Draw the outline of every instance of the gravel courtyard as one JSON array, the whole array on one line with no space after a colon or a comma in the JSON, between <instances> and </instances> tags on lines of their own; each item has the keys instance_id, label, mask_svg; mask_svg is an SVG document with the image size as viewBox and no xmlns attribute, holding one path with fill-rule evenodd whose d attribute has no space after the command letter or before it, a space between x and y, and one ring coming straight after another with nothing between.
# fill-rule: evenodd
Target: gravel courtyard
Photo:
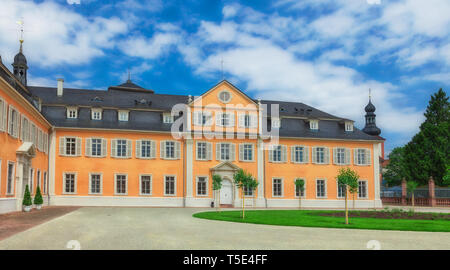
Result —
<instances>
[{"instance_id":1,"label":"gravel courtyard","mask_svg":"<svg viewBox=\"0 0 450 270\"><path fill-rule=\"evenodd\" d=\"M83 207L0 241L0 249L66 249L70 246L85 249L367 249L367 243L371 240L378 240L381 249L450 249L450 233L412 232L313 228L274 226L225 222L192 218L193 213L212 209L184 208L145 208Z\"/></svg>"}]
</instances>

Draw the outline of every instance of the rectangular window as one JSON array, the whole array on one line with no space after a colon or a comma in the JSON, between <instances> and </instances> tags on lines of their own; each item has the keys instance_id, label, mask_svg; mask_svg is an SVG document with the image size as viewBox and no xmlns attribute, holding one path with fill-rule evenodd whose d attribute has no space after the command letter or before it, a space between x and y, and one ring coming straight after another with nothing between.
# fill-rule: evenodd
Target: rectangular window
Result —
<instances>
[{"instance_id":1,"label":"rectangular window","mask_svg":"<svg viewBox=\"0 0 450 270\"><path fill-rule=\"evenodd\" d=\"M217 126L230 127L234 126L234 114L232 113L217 113L216 116L216 124Z\"/></svg>"},{"instance_id":2,"label":"rectangular window","mask_svg":"<svg viewBox=\"0 0 450 270\"><path fill-rule=\"evenodd\" d=\"M246 161L252 161L253 159L253 145L251 144L244 144L243 147L243 160Z\"/></svg>"},{"instance_id":3,"label":"rectangular window","mask_svg":"<svg viewBox=\"0 0 450 270\"><path fill-rule=\"evenodd\" d=\"M123 174L117 174L115 175L116 189L116 195L126 195L127 193L127 175Z\"/></svg>"},{"instance_id":4,"label":"rectangular window","mask_svg":"<svg viewBox=\"0 0 450 270\"><path fill-rule=\"evenodd\" d=\"M17 110L14 107L10 106L9 107L9 111L8 128L8 132L12 137L16 138L18 137L19 123L19 114Z\"/></svg>"},{"instance_id":5,"label":"rectangular window","mask_svg":"<svg viewBox=\"0 0 450 270\"><path fill-rule=\"evenodd\" d=\"M41 174L40 170L37 170L37 184L36 189L37 187L41 188Z\"/></svg>"},{"instance_id":6,"label":"rectangular window","mask_svg":"<svg viewBox=\"0 0 450 270\"><path fill-rule=\"evenodd\" d=\"M73 173L65 173L64 176L64 192L62 193L69 194L74 194L76 191L76 175Z\"/></svg>"},{"instance_id":7,"label":"rectangular window","mask_svg":"<svg viewBox=\"0 0 450 270\"><path fill-rule=\"evenodd\" d=\"M175 176L165 176L165 195L175 195Z\"/></svg>"},{"instance_id":8,"label":"rectangular window","mask_svg":"<svg viewBox=\"0 0 450 270\"><path fill-rule=\"evenodd\" d=\"M304 163L304 154L305 148L301 146L295 146L294 149L294 162L300 163Z\"/></svg>"},{"instance_id":9,"label":"rectangular window","mask_svg":"<svg viewBox=\"0 0 450 270\"><path fill-rule=\"evenodd\" d=\"M358 148L354 150L354 161L356 165L370 165L371 161L370 153L370 149L360 148Z\"/></svg>"},{"instance_id":10,"label":"rectangular window","mask_svg":"<svg viewBox=\"0 0 450 270\"><path fill-rule=\"evenodd\" d=\"M353 122L345 122L345 130L346 132L350 132L353 131Z\"/></svg>"},{"instance_id":11,"label":"rectangular window","mask_svg":"<svg viewBox=\"0 0 450 270\"><path fill-rule=\"evenodd\" d=\"M92 109L91 114L92 121L93 120L101 120L102 118L102 110L100 109Z\"/></svg>"},{"instance_id":12,"label":"rectangular window","mask_svg":"<svg viewBox=\"0 0 450 270\"><path fill-rule=\"evenodd\" d=\"M77 108L67 108L67 118L72 119L76 119L77 117Z\"/></svg>"},{"instance_id":13,"label":"rectangular window","mask_svg":"<svg viewBox=\"0 0 450 270\"><path fill-rule=\"evenodd\" d=\"M367 198L367 181L359 180L358 183L358 198L365 199L363 198Z\"/></svg>"},{"instance_id":14,"label":"rectangular window","mask_svg":"<svg viewBox=\"0 0 450 270\"><path fill-rule=\"evenodd\" d=\"M100 174L90 174L90 194L101 194L102 190L102 175Z\"/></svg>"},{"instance_id":15,"label":"rectangular window","mask_svg":"<svg viewBox=\"0 0 450 270\"><path fill-rule=\"evenodd\" d=\"M338 187L338 192L337 197L340 198L345 198L346 186L347 185L343 184L337 183Z\"/></svg>"},{"instance_id":16,"label":"rectangular window","mask_svg":"<svg viewBox=\"0 0 450 270\"><path fill-rule=\"evenodd\" d=\"M91 155L94 156L102 156L102 139L94 138L92 139L91 140Z\"/></svg>"},{"instance_id":17,"label":"rectangular window","mask_svg":"<svg viewBox=\"0 0 450 270\"><path fill-rule=\"evenodd\" d=\"M29 189L31 194L33 194L34 178L34 169L30 168L29 184Z\"/></svg>"},{"instance_id":18,"label":"rectangular window","mask_svg":"<svg viewBox=\"0 0 450 270\"><path fill-rule=\"evenodd\" d=\"M151 186L152 186L151 179L151 175L142 175L140 176L141 186L141 195L151 195L152 191Z\"/></svg>"},{"instance_id":19,"label":"rectangular window","mask_svg":"<svg viewBox=\"0 0 450 270\"><path fill-rule=\"evenodd\" d=\"M283 196L282 187L282 179L279 179L277 178L272 180L273 182L273 197L281 197Z\"/></svg>"},{"instance_id":20,"label":"rectangular window","mask_svg":"<svg viewBox=\"0 0 450 270\"><path fill-rule=\"evenodd\" d=\"M29 120L27 118L23 117L22 119L21 136L22 140L28 142L30 141L29 130L30 130L29 125Z\"/></svg>"},{"instance_id":21,"label":"rectangular window","mask_svg":"<svg viewBox=\"0 0 450 270\"><path fill-rule=\"evenodd\" d=\"M316 163L321 164L325 163L325 148L323 147L317 147L316 150Z\"/></svg>"},{"instance_id":22,"label":"rectangular window","mask_svg":"<svg viewBox=\"0 0 450 270\"><path fill-rule=\"evenodd\" d=\"M334 164L339 165L346 165L349 163L349 159L348 155L350 154L349 150L345 148L334 148Z\"/></svg>"},{"instance_id":23,"label":"rectangular window","mask_svg":"<svg viewBox=\"0 0 450 270\"><path fill-rule=\"evenodd\" d=\"M174 116L170 113L164 113L163 116L163 122L166 123L173 123L174 121Z\"/></svg>"},{"instance_id":24,"label":"rectangular window","mask_svg":"<svg viewBox=\"0 0 450 270\"><path fill-rule=\"evenodd\" d=\"M76 138L72 138L66 137L65 140L65 155L70 156L75 156L76 154Z\"/></svg>"},{"instance_id":25,"label":"rectangular window","mask_svg":"<svg viewBox=\"0 0 450 270\"><path fill-rule=\"evenodd\" d=\"M252 197L254 193L252 189L246 186L243 187L244 195L245 196Z\"/></svg>"},{"instance_id":26,"label":"rectangular window","mask_svg":"<svg viewBox=\"0 0 450 270\"><path fill-rule=\"evenodd\" d=\"M221 143L220 146L220 160L226 161L231 159L230 151L231 145L227 143Z\"/></svg>"},{"instance_id":27,"label":"rectangular window","mask_svg":"<svg viewBox=\"0 0 450 270\"><path fill-rule=\"evenodd\" d=\"M197 195L200 196L206 196L208 194L207 189L207 178L205 177L198 177L197 180Z\"/></svg>"},{"instance_id":28,"label":"rectangular window","mask_svg":"<svg viewBox=\"0 0 450 270\"><path fill-rule=\"evenodd\" d=\"M118 111L118 120L121 121L128 121L129 117L129 115L128 111Z\"/></svg>"},{"instance_id":29,"label":"rectangular window","mask_svg":"<svg viewBox=\"0 0 450 270\"><path fill-rule=\"evenodd\" d=\"M311 120L310 123L310 129L313 130L318 130L319 126L318 120Z\"/></svg>"},{"instance_id":30,"label":"rectangular window","mask_svg":"<svg viewBox=\"0 0 450 270\"><path fill-rule=\"evenodd\" d=\"M13 194L14 175L14 163L8 163L7 180L7 194L9 195Z\"/></svg>"},{"instance_id":31,"label":"rectangular window","mask_svg":"<svg viewBox=\"0 0 450 270\"><path fill-rule=\"evenodd\" d=\"M46 194L47 192L47 183L48 185L47 176L47 172L44 172L43 177L43 194Z\"/></svg>"},{"instance_id":32,"label":"rectangular window","mask_svg":"<svg viewBox=\"0 0 450 270\"><path fill-rule=\"evenodd\" d=\"M320 180L316 180L316 197L319 198L326 198L326 183L324 179L318 179Z\"/></svg>"},{"instance_id":33,"label":"rectangular window","mask_svg":"<svg viewBox=\"0 0 450 270\"><path fill-rule=\"evenodd\" d=\"M0 98L0 131L6 131L6 118L7 120L6 113L6 104L4 100Z\"/></svg>"},{"instance_id":34,"label":"rectangular window","mask_svg":"<svg viewBox=\"0 0 450 270\"><path fill-rule=\"evenodd\" d=\"M274 162L282 162L283 160L283 147L280 145L276 145L272 147L271 154L271 161Z\"/></svg>"},{"instance_id":35,"label":"rectangular window","mask_svg":"<svg viewBox=\"0 0 450 270\"><path fill-rule=\"evenodd\" d=\"M175 158L175 142L171 141L166 141L165 146L165 157L168 158Z\"/></svg>"},{"instance_id":36,"label":"rectangular window","mask_svg":"<svg viewBox=\"0 0 450 270\"><path fill-rule=\"evenodd\" d=\"M152 145L151 141L147 140L142 140L141 143L141 157L144 158L151 158L152 154L152 148L151 150Z\"/></svg>"},{"instance_id":37,"label":"rectangular window","mask_svg":"<svg viewBox=\"0 0 450 270\"><path fill-rule=\"evenodd\" d=\"M116 156L119 157L127 157L127 140L122 139L118 139L117 141L116 139L116 145L117 149Z\"/></svg>"},{"instance_id":38,"label":"rectangular window","mask_svg":"<svg viewBox=\"0 0 450 270\"><path fill-rule=\"evenodd\" d=\"M207 143L205 142L197 142L197 160L206 160L207 158Z\"/></svg>"}]
</instances>

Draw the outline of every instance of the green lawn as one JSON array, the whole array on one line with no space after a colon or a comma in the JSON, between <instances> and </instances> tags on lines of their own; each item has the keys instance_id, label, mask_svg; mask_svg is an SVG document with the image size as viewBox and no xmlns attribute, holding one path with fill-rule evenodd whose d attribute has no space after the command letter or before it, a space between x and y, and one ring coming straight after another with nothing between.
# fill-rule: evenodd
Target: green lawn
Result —
<instances>
[{"instance_id":1,"label":"green lawn","mask_svg":"<svg viewBox=\"0 0 450 270\"><path fill-rule=\"evenodd\" d=\"M196 213L192 216L199 218L235 222L261 224L291 226L312 227L335 228L360 229L392 230L409 231L450 232L450 221L446 220L424 220L392 219L368 218L353 217L349 219L350 225L344 225L345 219L340 217L319 216L318 213L331 212L335 211L321 210L249 210L245 212L245 220L240 217L242 211L224 211L218 212L212 211Z\"/></svg>"}]
</instances>

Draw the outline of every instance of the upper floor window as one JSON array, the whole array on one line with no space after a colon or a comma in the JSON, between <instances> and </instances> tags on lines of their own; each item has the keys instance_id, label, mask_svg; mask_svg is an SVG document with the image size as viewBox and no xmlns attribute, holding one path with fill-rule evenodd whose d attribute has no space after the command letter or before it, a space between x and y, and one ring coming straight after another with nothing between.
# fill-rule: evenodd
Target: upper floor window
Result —
<instances>
[{"instance_id":1,"label":"upper floor window","mask_svg":"<svg viewBox=\"0 0 450 270\"><path fill-rule=\"evenodd\" d=\"M7 113L7 107L6 102L2 99L0 97L0 131L6 131Z\"/></svg>"},{"instance_id":2,"label":"upper floor window","mask_svg":"<svg viewBox=\"0 0 450 270\"><path fill-rule=\"evenodd\" d=\"M350 163L350 149L341 147L337 147L333 149L333 158L334 164L339 165L349 165Z\"/></svg>"},{"instance_id":3,"label":"upper floor window","mask_svg":"<svg viewBox=\"0 0 450 270\"><path fill-rule=\"evenodd\" d=\"M317 120L310 120L309 125L310 123L310 129L313 130L318 130L319 128L319 121Z\"/></svg>"},{"instance_id":4,"label":"upper floor window","mask_svg":"<svg viewBox=\"0 0 450 270\"><path fill-rule=\"evenodd\" d=\"M353 122L350 121L346 121L345 124L345 131L349 132L353 131Z\"/></svg>"},{"instance_id":5,"label":"upper floor window","mask_svg":"<svg viewBox=\"0 0 450 270\"><path fill-rule=\"evenodd\" d=\"M170 113L164 113L163 116L163 123L172 123L174 122L174 118L176 118Z\"/></svg>"},{"instance_id":6,"label":"upper floor window","mask_svg":"<svg viewBox=\"0 0 450 270\"><path fill-rule=\"evenodd\" d=\"M291 146L291 162L298 163L308 163L309 153L309 147L301 146L302 145Z\"/></svg>"},{"instance_id":7,"label":"upper floor window","mask_svg":"<svg viewBox=\"0 0 450 270\"><path fill-rule=\"evenodd\" d=\"M23 141L27 141L28 143L30 140L30 131L29 120L24 116L22 116L21 132L21 136L20 136Z\"/></svg>"},{"instance_id":8,"label":"upper floor window","mask_svg":"<svg viewBox=\"0 0 450 270\"><path fill-rule=\"evenodd\" d=\"M78 109L75 107L68 107L67 110L67 118L72 119L76 119L77 117Z\"/></svg>"},{"instance_id":9,"label":"upper floor window","mask_svg":"<svg viewBox=\"0 0 450 270\"><path fill-rule=\"evenodd\" d=\"M271 145L269 149L269 162L286 162L287 148L285 145Z\"/></svg>"},{"instance_id":10,"label":"upper floor window","mask_svg":"<svg viewBox=\"0 0 450 270\"><path fill-rule=\"evenodd\" d=\"M87 138L86 141L86 156L97 157L105 157L106 155L106 139L98 138Z\"/></svg>"},{"instance_id":11,"label":"upper floor window","mask_svg":"<svg viewBox=\"0 0 450 270\"><path fill-rule=\"evenodd\" d=\"M230 127L234 126L234 114L232 113L220 113L220 112L216 114L216 124L217 126Z\"/></svg>"},{"instance_id":12,"label":"upper floor window","mask_svg":"<svg viewBox=\"0 0 450 270\"><path fill-rule=\"evenodd\" d=\"M225 161L234 161L235 157L235 145L231 143L217 143L216 146L216 160Z\"/></svg>"},{"instance_id":13,"label":"upper floor window","mask_svg":"<svg viewBox=\"0 0 450 270\"><path fill-rule=\"evenodd\" d=\"M257 126L257 115L255 114L247 114L241 113L243 114L239 114L239 127L244 128L256 128Z\"/></svg>"},{"instance_id":14,"label":"upper floor window","mask_svg":"<svg viewBox=\"0 0 450 270\"><path fill-rule=\"evenodd\" d=\"M274 128L280 128L281 124L281 122L279 118L271 118L271 127Z\"/></svg>"},{"instance_id":15,"label":"upper floor window","mask_svg":"<svg viewBox=\"0 0 450 270\"><path fill-rule=\"evenodd\" d=\"M81 154L81 138L73 137L60 137L59 148L60 152L59 150L60 155L65 156L80 156Z\"/></svg>"},{"instance_id":16,"label":"upper floor window","mask_svg":"<svg viewBox=\"0 0 450 270\"><path fill-rule=\"evenodd\" d=\"M17 138L19 134L18 135L19 127L19 113L14 107L10 105L9 107L8 126L8 132L12 137Z\"/></svg>"},{"instance_id":17,"label":"upper floor window","mask_svg":"<svg viewBox=\"0 0 450 270\"><path fill-rule=\"evenodd\" d=\"M156 156L156 145L155 141L142 139L143 140L137 140L136 143L136 157L139 158L155 158Z\"/></svg>"},{"instance_id":18,"label":"upper floor window","mask_svg":"<svg viewBox=\"0 0 450 270\"><path fill-rule=\"evenodd\" d=\"M370 149L361 148L357 148L355 149L354 150L354 163L357 165L369 165L371 164L371 160L370 153L371 153Z\"/></svg>"},{"instance_id":19,"label":"upper floor window","mask_svg":"<svg viewBox=\"0 0 450 270\"><path fill-rule=\"evenodd\" d=\"M132 143L131 140L123 139L115 139L111 140L111 156L118 158L131 158Z\"/></svg>"},{"instance_id":20,"label":"upper floor window","mask_svg":"<svg viewBox=\"0 0 450 270\"><path fill-rule=\"evenodd\" d=\"M313 163L318 164L329 164L329 148L327 147L313 147L312 153L313 157Z\"/></svg>"},{"instance_id":21,"label":"upper floor window","mask_svg":"<svg viewBox=\"0 0 450 270\"><path fill-rule=\"evenodd\" d=\"M226 103L230 102L232 97L231 93L229 91L225 90L224 90L220 92L219 91L218 97L221 102Z\"/></svg>"},{"instance_id":22,"label":"upper floor window","mask_svg":"<svg viewBox=\"0 0 450 270\"><path fill-rule=\"evenodd\" d=\"M239 160L242 161L252 161L254 160L253 156L254 156L253 144L245 143L239 145Z\"/></svg>"},{"instance_id":23,"label":"upper floor window","mask_svg":"<svg viewBox=\"0 0 450 270\"><path fill-rule=\"evenodd\" d=\"M91 109L91 116L92 120L101 120L102 118L102 109L94 108L96 109L92 108L94 109Z\"/></svg>"},{"instance_id":24,"label":"upper floor window","mask_svg":"<svg viewBox=\"0 0 450 270\"><path fill-rule=\"evenodd\" d=\"M180 153L181 147L180 142L176 141L161 141L160 154L162 159L180 159Z\"/></svg>"},{"instance_id":25,"label":"upper floor window","mask_svg":"<svg viewBox=\"0 0 450 270\"><path fill-rule=\"evenodd\" d=\"M211 160L212 158L212 143L208 142L197 142L196 145L196 159L199 160Z\"/></svg>"},{"instance_id":26,"label":"upper floor window","mask_svg":"<svg viewBox=\"0 0 450 270\"><path fill-rule=\"evenodd\" d=\"M120 110L119 112L118 110L118 120L121 121L128 121L129 117L129 113L128 111L124 111Z\"/></svg>"},{"instance_id":27,"label":"upper floor window","mask_svg":"<svg viewBox=\"0 0 450 270\"><path fill-rule=\"evenodd\" d=\"M203 111L204 112L199 111L195 111L197 112L194 112L194 125L199 126L210 126L212 121L212 116L211 112L207 112Z\"/></svg>"}]
</instances>

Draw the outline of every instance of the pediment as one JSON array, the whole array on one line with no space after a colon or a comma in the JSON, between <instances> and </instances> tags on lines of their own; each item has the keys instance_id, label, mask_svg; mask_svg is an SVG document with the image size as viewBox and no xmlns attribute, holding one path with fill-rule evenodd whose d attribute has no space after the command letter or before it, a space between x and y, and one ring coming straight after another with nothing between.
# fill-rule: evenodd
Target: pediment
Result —
<instances>
[{"instance_id":1,"label":"pediment","mask_svg":"<svg viewBox=\"0 0 450 270\"><path fill-rule=\"evenodd\" d=\"M24 155L30 157L34 157L36 154L36 149L35 145L31 142L25 142L17 149L16 154L20 155Z\"/></svg>"},{"instance_id":2,"label":"pediment","mask_svg":"<svg viewBox=\"0 0 450 270\"><path fill-rule=\"evenodd\" d=\"M213 167L209 170L216 171L236 171L240 169L239 167L230 162L223 162Z\"/></svg>"}]
</instances>

